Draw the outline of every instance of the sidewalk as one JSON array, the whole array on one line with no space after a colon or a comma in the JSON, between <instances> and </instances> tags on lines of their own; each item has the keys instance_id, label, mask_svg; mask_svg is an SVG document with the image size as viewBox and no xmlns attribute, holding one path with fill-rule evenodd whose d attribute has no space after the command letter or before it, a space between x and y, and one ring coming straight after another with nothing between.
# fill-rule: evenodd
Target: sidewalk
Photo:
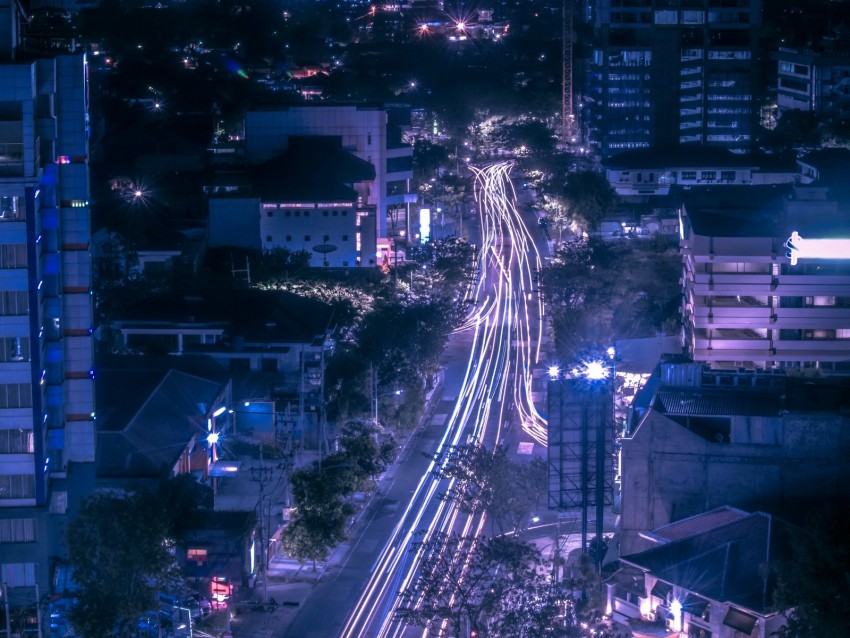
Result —
<instances>
[{"instance_id":1,"label":"sidewalk","mask_svg":"<svg viewBox=\"0 0 850 638\"><path fill-rule=\"evenodd\" d=\"M229 630L233 638L269 638L285 636L301 607L328 571L334 567L343 564L351 546L350 542L344 542L332 550L327 561L315 564L315 570L312 563L300 563L294 559L278 555L270 557L265 583L259 579L254 583L253 589L245 590L243 597L233 602L231 611L236 611L232 618ZM426 393L425 409L418 425L401 441L398 458L414 436L429 423L442 395L442 374L440 374L434 388ZM362 504L349 530L350 538L357 538L362 516L369 508L374 497L379 493L382 480L393 476L399 464L396 459L376 482L378 486ZM257 604L265 599L266 605Z\"/></svg>"}]
</instances>

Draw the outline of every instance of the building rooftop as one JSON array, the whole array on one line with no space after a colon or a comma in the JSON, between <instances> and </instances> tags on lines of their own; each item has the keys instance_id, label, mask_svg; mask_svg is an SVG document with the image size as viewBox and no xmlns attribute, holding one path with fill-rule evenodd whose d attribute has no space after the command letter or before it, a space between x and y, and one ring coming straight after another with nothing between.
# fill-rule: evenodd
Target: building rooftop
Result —
<instances>
[{"instance_id":1,"label":"building rooftop","mask_svg":"<svg viewBox=\"0 0 850 638\"><path fill-rule=\"evenodd\" d=\"M755 170L767 167L795 172L796 166L793 157L745 154L735 153L723 148L684 144L679 146L667 148L656 147L633 149L619 153L603 160L602 165L608 169L654 168L658 169L680 167L702 168L723 166L733 168L751 168Z\"/></svg>"},{"instance_id":2,"label":"building rooftop","mask_svg":"<svg viewBox=\"0 0 850 638\"><path fill-rule=\"evenodd\" d=\"M715 511L705 514L709 519L704 527L695 516L688 524L695 530L691 536L686 534L686 527L680 527L680 538L640 553L623 557L621 561L646 570L663 581L714 601L730 603L760 614L771 612L774 578L770 565L787 556L790 549L790 524L765 513L757 512L743 517L730 513L728 522L718 524L718 518L724 515Z\"/></svg>"}]
</instances>

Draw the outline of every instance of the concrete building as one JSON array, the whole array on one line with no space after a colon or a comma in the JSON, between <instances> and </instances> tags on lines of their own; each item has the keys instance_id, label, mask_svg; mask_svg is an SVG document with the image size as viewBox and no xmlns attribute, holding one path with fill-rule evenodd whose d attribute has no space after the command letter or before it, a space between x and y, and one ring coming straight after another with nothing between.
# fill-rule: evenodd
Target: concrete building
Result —
<instances>
[{"instance_id":1,"label":"concrete building","mask_svg":"<svg viewBox=\"0 0 850 638\"><path fill-rule=\"evenodd\" d=\"M19 592L23 602L34 602L36 585L44 595L50 591L51 567L65 553L63 532L78 503L94 486L96 448L89 241L88 90L85 54L52 49L47 58L34 55L19 31L24 16L16 0L0 1L0 243L0 571L12 599Z\"/></svg>"},{"instance_id":2,"label":"concrete building","mask_svg":"<svg viewBox=\"0 0 850 638\"><path fill-rule=\"evenodd\" d=\"M680 210L681 250L683 261L683 304L684 344L694 361L707 363L715 367L809 368L842 372L850 371L850 262L846 248L842 250L842 239L850 236L850 220L824 187L749 186L683 191ZM795 244L788 241L794 231L800 235Z\"/></svg>"},{"instance_id":3,"label":"concrete building","mask_svg":"<svg viewBox=\"0 0 850 638\"><path fill-rule=\"evenodd\" d=\"M846 419L850 389L846 378L813 379L786 376L783 371L759 372L715 371L698 364L662 364L633 403L633 414L620 441L621 490L620 555L644 551L653 545L644 534L656 528L727 505L740 508L770 511L787 517L799 515L813 498L842 500L850 496L846 450L850 441Z\"/></svg>"},{"instance_id":4,"label":"concrete building","mask_svg":"<svg viewBox=\"0 0 850 638\"><path fill-rule=\"evenodd\" d=\"M341 138L342 148L374 166L375 176L368 192L358 193L357 206L372 206L376 212L375 245L385 244L390 235L391 220L405 217L409 204L416 202L416 195L411 193L412 165L412 147L402 141L401 128L390 118L391 112L382 107L364 104L352 105L313 104L276 107L250 111L246 114L245 133L247 162L251 165L263 163L287 150L291 138L301 136L333 136ZM400 228L407 230L404 223Z\"/></svg>"},{"instance_id":5,"label":"concrete building","mask_svg":"<svg viewBox=\"0 0 850 638\"><path fill-rule=\"evenodd\" d=\"M685 143L724 147L739 153L751 150L756 120L756 40L761 20L761 0L740 0L728 4L707 0L637 0L630 2L597 0L587 3L593 38L585 68L583 98L578 110L584 136L603 158L632 148L669 147Z\"/></svg>"}]
</instances>

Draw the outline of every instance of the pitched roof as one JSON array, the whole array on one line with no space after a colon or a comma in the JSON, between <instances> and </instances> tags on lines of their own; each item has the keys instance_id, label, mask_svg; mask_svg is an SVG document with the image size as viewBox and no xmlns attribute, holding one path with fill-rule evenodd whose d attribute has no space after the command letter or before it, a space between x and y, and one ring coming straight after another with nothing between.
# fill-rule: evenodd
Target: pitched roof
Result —
<instances>
[{"instance_id":1,"label":"pitched roof","mask_svg":"<svg viewBox=\"0 0 850 638\"><path fill-rule=\"evenodd\" d=\"M206 412L223 390L222 381L207 379L172 369L157 373L151 370L121 371L114 370L104 375L104 382L98 384L98 435L97 467L99 476L146 476L157 475L165 468L171 468L195 438L203 436L206 431Z\"/></svg>"},{"instance_id":2,"label":"pitched roof","mask_svg":"<svg viewBox=\"0 0 850 638\"><path fill-rule=\"evenodd\" d=\"M642 535L652 539L664 542L669 542L683 539L715 528L721 525L747 517L750 513L728 506L723 506L708 512L690 517L662 526Z\"/></svg>"},{"instance_id":3,"label":"pitched roof","mask_svg":"<svg viewBox=\"0 0 850 638\"><path fill-rule=\"evenodd\" d=\"M736 517L724 524L714 525L718 514L709 511L710 522L707 529L640 553L622 557L621 561L643 569L662 580L705 598L719 602L726 602L760 614L770 612L774 582L769 565L786 556L790 548L790 525L768 514L759 512L743 517ZM689 525L699 528L699 521L691 521Z\"/></svg>"}]
</instances>

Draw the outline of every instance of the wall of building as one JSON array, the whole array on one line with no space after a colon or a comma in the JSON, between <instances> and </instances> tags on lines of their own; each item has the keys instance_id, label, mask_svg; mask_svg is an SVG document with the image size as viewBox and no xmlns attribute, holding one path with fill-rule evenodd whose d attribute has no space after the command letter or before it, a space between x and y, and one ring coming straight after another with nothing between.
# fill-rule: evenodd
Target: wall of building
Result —
<instances>
[{"instance_id":1,"label":"wall of building","mask_svg":"<svg viewBox=\"0 0 850 638\"><path fill-rule=\"evenodd\" d=\"M837 414L787 414L782 417L781 438L775 445L709 442L657 412L651 410L632 437L622 441L622 465L621 554L635 553L649 548L651 543L639 537L640 533L724 505L749 509L768 509L788 507L810 500L812 496L843 498L850 496L850 469L846 464L846 451L850 442L847 418Z\"/></svg>"}]
</instances>

